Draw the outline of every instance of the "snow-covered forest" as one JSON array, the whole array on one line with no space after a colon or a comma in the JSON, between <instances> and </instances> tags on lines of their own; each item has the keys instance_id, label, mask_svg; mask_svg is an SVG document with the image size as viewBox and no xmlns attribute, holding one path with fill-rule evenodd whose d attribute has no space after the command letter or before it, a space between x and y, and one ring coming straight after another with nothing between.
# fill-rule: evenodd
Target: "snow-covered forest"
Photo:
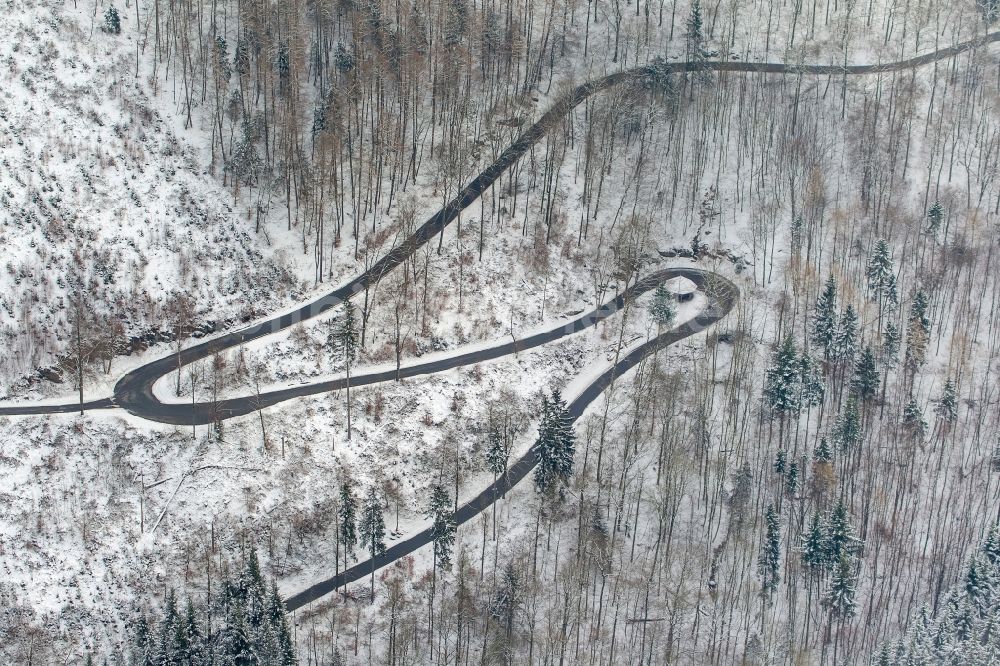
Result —
<instances>
[{"instance_id":1,"label":"snow-covered forest","mask_svg":"<svg viewBox=\"0 0 1000 666\"><path fill-rule=\"evenodd\" d=\"M0 15L0 342L0 662L19 664L887 664L1000 663L1000 21L1000 0L272 0L7 0Z\"/></svg>"}]
</instances>

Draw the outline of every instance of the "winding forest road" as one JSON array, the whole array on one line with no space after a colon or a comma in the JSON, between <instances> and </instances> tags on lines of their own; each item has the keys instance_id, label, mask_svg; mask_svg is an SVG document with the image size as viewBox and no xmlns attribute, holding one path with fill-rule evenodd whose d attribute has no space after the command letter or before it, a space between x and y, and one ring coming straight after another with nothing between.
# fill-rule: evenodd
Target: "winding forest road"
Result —
<instances>
[{"instance_id":1,"label":"winding forest road","mask_svg":"<svg viewBox=\"0 0 1000 666\"><path fill-rule=\"evenodd\" d=\"M900 61L859 65L821 65L719 61L661 62L610 74L577 86L560 98L489 166L417 230L358 277L294 311L190 347L130 371L117 382L112 397L84 403L0 407L0 415L35 415L117 408L149 420L179 425L206 424L217 418L232 418L297 397L336 390L347 384L343 378L210 403L182 404L161 403L152 393L155 381L180 367L277 332L336 307L378 281L447 227L545 134L560 123L571 110L592 95L619 84L684 72L732 72L792 75L861 75L906 70L939 61L972 49L1000 41L1000 31L955 45ZM659 348L704 330L729 313L739 296L738 288L722 276L693 268L670 268L647 276L595 310L549 330L524 339L402 368L351 377L352 387L433 373L506 356L579 332L616 313L627 302L673 276L689 277L708 296L707 307L695 318L632 349L582 390L568 406L573 421L617 378ZM378 557L360 563L285 600L288 610L295 610L350 582L355 581L431 542L429 527L391 547ZM534 449L529 449L504 475L458 509L454 521L461 525L476 516L522 480L535 465Z\"/></svg>"}]
</instances>

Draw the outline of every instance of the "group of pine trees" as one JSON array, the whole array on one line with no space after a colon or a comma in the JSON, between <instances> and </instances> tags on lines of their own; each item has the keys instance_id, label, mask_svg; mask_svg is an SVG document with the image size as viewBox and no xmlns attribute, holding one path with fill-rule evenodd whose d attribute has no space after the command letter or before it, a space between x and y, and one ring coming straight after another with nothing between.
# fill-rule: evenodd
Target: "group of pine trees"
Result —
<instances>
[{"instance_id":1,"label":"group of pine trees","mask_svg":"<svg viewBox=\"0 0 1000 666\"><path fill-rule=\"evenodd\" d=\"M374 484L369 487L360 506L354 491L354 484L349 478L341 483L338 495L337 522L335 533L335 555L337 572L341 570L340 557L343 551L345 567L354 555L354 550L359 544L368 555L371 565L370 595L373 602L375 597L375 559L386 551L386 530L383 506L383 498ZM435 484L431 490L431 495L425 515L432 520L431 532L433 547L434 570L449 569L451 565L451 555L456 529L452 501L450 495L441 484Z\"/></svg>"},{"instance_id":2,"label":"group of pine trees","mask_svg":"<svg viewBox=\"0 0 1000 666\"><path fill-rule=\"evenodd\" d=\"M336 516L337 523L334 536L335 540L334 547L337 574L341 570L340 556L343 551L345 565L351 558L355 548L359 545L367 552L372 560L371 579L371 594L374 599L374 558L384 553L386 531L383 508L383 500L375 485L371 485L366 492L363 503L359 506L352 479L345 479L340 486Z\"/></svg>"},{"instance_id":3,"label":"group of pine trees","mask_svg":"<svg viewBox=\"0 0 1000 666\"><path fill-rule=\"evenodd\" d=\"M877 666L908 666L912 664L992 664L1000 661L1000 528L994 523L978 550L971 556L960 581L948 591L933 609L926 604L921 605L904 639L884 645L877 653L873 661Z\"/></svg>"},{"instance_id":4,"label":"group of pine trees","mask_svg":"<svg viewBox=\"0 0 1000 666\"><path fill-rule=\"evenodd\" d=\"M838 282L832 274L827 278L809 318L805 343L799 348L792 333L786 333L775 348L765 372L762 392L763 402L773 416L780 418L779 451L774 465L784 494L795 499L803 484L810 483L801 499L812 498L816 504L807 523L805 504L798 518L793 504L789 525L798 524L798 551L811 596L815 590L829 615L828 633L834 621L841 624L855 616L864 541L857 534L842 495L830 511L818 478L833 478L834 456L844 456L843 474L852 474L858 467L872 419L882 418L889 388L906 392L898 402L902 437L920 442L928 431L923 409L916 395L914 376L926 362L931 330L929 296L920 286L913 291L908 308L903 312L890 244L881 239L874 242L865 270L865 282L872 307L866 311L868 322L861 323L858 310L850 302L840 307ZM757 563L762 593L768 600L782 582L781 501L766 507ZM796 459L789 460L784 431L786 419L806 415L807 428L811 422L809 409L820 408L815 447L812 454L813 478L807 481ZM957 387L948 376L934 410L940 424L947 427L958 419ZM928 214L928 236L936 233L943 215L942 207L936 202ZM831 403L836 410L823 427L823 410ZM903 370L898 381L892 382L889 372L900 366ZM899 363L905 335L905 354Z\"/></svg>"},{"instance_id":5,"label":"group of pine trees","mask_svg":"<svg viewBox=\"0 0 1000 666\"><path fill-rule=\"evenodd\" d=\"M189 596L183 608L179 607L175 592L171 590L166 595L161 612L150 618L143 612L135 624L130 660L133 666L205 666L216 664L235 666L265 665L272 666L290 666L297 663L296 652L283 601L273 580L268 582L261 572L255 549L246 553L243 567L235 576L222 578L217 593L198 603Z\"/></svg>"},{"instance_id":6,"label":"group of pine trees","mask_svg":"<svg viewBox=\"0 0 1000 666\"><path fill-rule=\"evenodd\" d=\"M888 372L898 366L902 339L900 328L893 320L900 303L890 248L883 239L874 244L866 272L870 296L877 306L876 339L865 341L857 310L849 302L838 312L838 284L832 273L828 278L815 304L807 343L822 354L820 361L812 357L806 344L800 353L791 334L786 335L774 352L772 361L765 373L763 396L769 408L777 415L784 417L807 408L821 405L828 385L834 385L838 399L844 386L849 390L844 420L859 406L884 401L888 383ZM914 374L925 362L931 330L928 294L919 287L913 294L905 323L905 367L907 371L902 388L910 391L903 417L903 424L912 435L921 436L927 428L920 406L912 392ZM955 420L955 388L949 377L935 413L945 420Z\"/></svg>"},{"instance_id":7,"label":"group of pine trees","mask_svg":"<svg viewBox=\"0 0 1000 666\"><path fill-rule=\"evenodd\" d=\"M814 512L803 535L800 551L802 563L811 576L820 580L828 574L831 579L822 603L830 610L833 617L840 619L853 617L856 611L857 574L858 562L863 543L857 536L844 503L839 501L829 515L821 515L819 511Z\"/></svg>"}]
</instances>

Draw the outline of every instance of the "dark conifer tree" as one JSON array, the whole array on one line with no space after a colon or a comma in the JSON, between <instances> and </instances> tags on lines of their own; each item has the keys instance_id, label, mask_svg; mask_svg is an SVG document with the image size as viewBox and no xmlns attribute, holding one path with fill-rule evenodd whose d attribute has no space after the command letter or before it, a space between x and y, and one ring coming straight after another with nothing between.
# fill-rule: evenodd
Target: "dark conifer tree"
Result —
<instances>
[{"instance_id":1,"label":"dark conifer tree","mask_svg":"<svg viewBox=\"0 0 1000 666\"><path fill-rule=\"evenodd\" d=\"M785 488L788 496L794 498L799 488L799 482L800 470L797 462L793 461L789 465L785 481L786 485Z\"/></svg>"},{"instance_id":2,"label":"dark conifer tree","mask_svg":"<svg viewBox=\"0 0 1000 666\"><path fill-rule=\"evenodd\" d=\"M766 596L776 590L780 582L780 560L781 556L780 543L780 530L777 513L772 505L768 505L765 515L765 533L761 547L761 551L758 558L758 571L762 578L762 593Z\"/></svg>"},{"instance_id":3,"label":"dark conifer tree","mask_svg":"<svg viewBox=\"0 0 1000 666\"><path fill-rule=\"evenodd\" d=\"M676 316L676 308L674 304L674 298L661 283L656 288L650 310L652 316L657 325L659 330L669 329L673 322Z\"/></svg>"},{"instance_id":4,"label":"dark conifer tree","mask_svg":"<svg viewBox=\"0 0 1000 666\"><path fill-rule=\"evenodd\" d=\"M105 30L107 33L116 35L121 33L121 22L120 15L117 9L112 5L107 10L104 15L105 23Z\"/></svg>"},{"instance_id":5,"label":"dark conifer tree","mask_svg":"<svg viewBox=\"0 0 1000 666\"><path fill-rule=\"evenodd\" d=\"M856 364L854 374L851 381L851 389L861 402L867 402L873 399L878 393L880 382L879 372L876 363L875 355L870 345L863 351Z\"/></svg>"},{"instance_id":6,"label":"dark conifer tree","mask_svg":"<svg viewBox=\"0 0 1000 666\"><path fill-rule=\"evenodd\" d=\"M433 486L428 512L429 517L434 521L431 530L433 543L435 566L443 570L449 569L451 565L451 554L456 528L450 495L442 486L438 484Z\"/></svg>"},{"instance_id":7,"label":"dark conifer tree","mask_svg":"<svg viewBox=\"0 0 1000 666\"><path fill-rule=\"evenodd\" d=\"M704 30L702 13L699 0L695 0L692 4L690 9L690 13L685 23L685 37L687 49L687 58L690 60L704 60Z\"/></svg>"},{"instance_id":8,"label":"dark conifer tree","mask_svg":"<svg viewBox=\"0 0 1000 666\"><path fill-rule=\"evenodd\" d=\"M357 355L358 347L358 333L354 306L348 301L344 306L344 313L335 323L333 334L333 341L343 357L346 373L347 433L347 439L351 440L351 398L350 394L351 384L351 366Z\"/></svg>"},{"instance_id":9,"label":"dark conifer tree","mask_svg":"<svg viewBox=\"0 0 1000 666\"><path fill-rule=\"evenodd\" d=\"M521 606L523 594L521 578L512 562L507 562L495 589L489 608L489 615L502 626L507 637L512 635L514 627L514 619Z\"/></svg>"},{"instance_id":10,"label":"dark conifer tree","mask_svg":"<svg viewBox=\"0 0 1000 666\"><path fill-rule=\"evenodd\" d=\"M847 556L842 556L836 561L829 589L823 603L829 610L832 616L837 619L847 619L853 617L856 613L856 605L857 583L851 560Z\"/></svg>"},{"instance_id":11,"label":"dark conifer tree","mask_svg":"<svg viewBox=\"0 0 1000 666\"><path fill-rule=\"evenodd\" d=\"M362 542L368 550L371 558L371 600L374 601L374 574L376 566L375 558L384 553L386 547L384 542L385 528L381 501L373 485L369 490L364 502L358 528Z\"/></svg>"},{"instance_id":12,"label":"dark conifer tree","mask_svg":"<svg viewBox=\"0 0 1000 666\"><path fill-rule=\"evenodd\" d=\"M773 353L771 366L765 371L764 386L764 396L770 408L780 416L797 410L799 406L800 384L800 374L801 368L792 336L787 336L781 345Z\"/></svg>"},{"instance_id":13,"label":"dark conifer tree","mask_svg":"<svg viewBox=\"0 0 1000 666\"><path fill-rule=\"evenodd\" d=\"M131 663L134 666L154 666L155 637L151 634L147 619L144 613L140 613L135 625L133 643L133 648L131 654Z\"/></svg>"},{"instance_id":14,"label":"dark conifer tree","mask_svg":"<svg viewBox=\"0 0 1000 666\"><path fill-rule=\"evenodd\" d=\"M936 239L940 229L944 213L943 207L939 201L935 200L927 214L928 225L926 230L926 234Z\"/></svg>"},{"instance_id":15,"label":"dark conifer tree","mask_svg":"<svg viewBox=\"0 0 1000 666\"><path fill-rule=\"evenodd\" d=\"M901 338L900 330L892 321L888 321L884 329L881 356L882 363L888 368L894 368L898 364Z\"/></svg>"},{"instance_id":16,"label":"dark conifer tree","mask_svg":"<svg viewBox=\"0 0 1000 666\"><path fill-rule=\"evenodd\" d=\"M889 247L885 239L879 239L875 244L872 250L866 272L869 288L876 299L880 300L888 295L894 287L894 268Z\"/></svg>"},{"instance_id":17,"label":"dark conifer tree","mask_svg":"<svg viewBox=\"0 0 1000 666\"><path fill-rule=\"evenodd\" d=\"M927 296L922 290L918 290L914 296L911 306L907 323L906 349L905 358L907 368L914 371L924 363L930 335L930 321L927 315L929 304Z\"/></svg>"},{"instance_id":18,"label":"dark conifer tree","mask_svg":"<svg viewBox=\"0 0 1000 666\"><path fill-rule=\"evenodd\" d=\"M496 478L506 472L510 453L508 439L505 435L499 423L492 423L488 425L487 444L485 456L487 466Z\"/></svg>"},{"instance_id":19,"label":"dark conifer tree","mask_svg":"<svg viewBox=\"0 0 1000 666\"><path fill-rule=\"evenodd\" d=\"M845 504L841 501L836 504L828 522L827 535L825 546L825 561L833 565L843 558L851 560L856 557L863 545L850 522L849 516Z\"/></svg>"},{"instance_id":20,"label":"dark conifer tree","mask_svg":"<svg viewBox=\"0 0 1000 666\"><path fill-rule=\"evenodd\" d=\"M911 396L904 409L903 416L903 425L904 429L909 436L916 439L922 438L927 429L927 423L923 416L923 412L915 398Z\"/></svg>"},{"instance_id":21,"label":"dark conifer tree","mask_svg":"<svg viewBox=\"0 0 1000 666\"><path fill-rule=\"evenodd\" d=\"M849 366L853 364L858 350L858 316L852 305L848 304L841 315L834 342L834 352L833 357L842 361Z\"/></svg>"},{"instance_id":22,"label":"dark conifer tree","mask_svg":"<svg viewBox=\"0 0 1000 666\"><path fill-rule=\"evenodd\" d=\"M800 356L800 372L799 383L800 389L799 404L800 408L809 408L821 406L825 392L821 369L818 363L805 353Z\"/></svg>"},{"instance_id":23,"label":"dark conifer tree","mask_svg":"<svg viewBox=\"0 0 1000 666\"><path fill-rule=\"evenodd\" d=\"M826 544L827 538L820 513L815 510L808 525L801 538L801 546L800 550L803 563L810 572L818 572L824 569L826 562Z\"/></svg>"},{"instance_id":24,"label":"dark conifer tree","mask_svg":"<svg viewBox=\"0 0 1000 666\"><path fill-rule=\"evenodd\" d=\"M773 467L776 474L782 475L786 472L787 455L784 450L779 450L776 455Z\"/></svg>"},{"instance_id":25,"label":"dark conifer tree","mask_svg":"<svg viewBox=\"0 0 1000 666\"><path fill-rule=\"evenodd\" d=\"M990 527L988 531L987 536L982 545L981 551L988 562L994 565L1000 565L1000 524L994 522Z\"/></svg>"},{"instance_id":26,"label":"dark conifer tree","mask_svg":"<svg viewBox=\"0 0 1000 666\"><path fill-rule=\"evenodd\" d=\"M834 433L834 439L837 446L842 452L847 452L860 445L863 436L860 415L856 398L852 395L848 398L844 412L837 421Z\"/></svg>"},{"instance_id":27,"label":"dark conifer tree","mask_svg":"<svg viewBox=\"0 0 1000 666\"><path fill-rule=\"evenodd\" d=\"M834 357L835 345L838 324L837 317L837 285L831 273L826 282L824 289L816 303L812 326L812 339L814 344L823 350L824 357L827 361Z\"/></svg>"},{"instance_id":28,"label":"dark conifer tree","mask_svg":"<svg viewBox=\"0 0 1000 666\"><path fill-rule=\"evenodd\" d=\"M813 457L816 462L827 463L832 460L832 453L827 438L821 438L819 443L814 450Z\"/></svg>"},{"instance_id":29,"label":"dark conifer tree","mask_svg":"<svg viewBox=\"0 0 1000 666\"><path fill-rule=\"evenodd\" d=\"M554 390L550 400L543 395L542 413L538 437L534 446L537 463L534 474L535 487L538 492L549 497L557 496L562 499L573 472L575 452L575 437L567 407L559 391Z\"/></svg>"},{"instance_id":30,"label":"dark conifer tree","mask_svg":"<svg viewBox=\"0 0 1000 666\"><path fill-rule=\"evenodd\" d=\"M338 512L340 541L344 548L345 552L348 556L357 544L357 538L356 525L357 501L354 495L351 480L345 480L340 487Z\"/></svg>"},{"instance_id":31,"label":"dark conifer tree","mask_svg":"<svg viewBox=\"0 0 1000 666\"><path fill-rule=\"evenodd\" d=\"M954 423L957 419L958 414L957 409L957 392L954 384L949 376L946 381L941 398L939 399L934 412L941 421L949 424Z\"/></svg>"}]
</instances>

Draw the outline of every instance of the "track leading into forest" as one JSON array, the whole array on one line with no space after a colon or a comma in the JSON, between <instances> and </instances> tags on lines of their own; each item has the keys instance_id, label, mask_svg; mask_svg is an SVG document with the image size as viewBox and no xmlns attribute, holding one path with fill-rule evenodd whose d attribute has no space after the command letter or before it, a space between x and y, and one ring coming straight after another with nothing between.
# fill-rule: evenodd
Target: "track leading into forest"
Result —
<instances>
[{"instance_id":1,"label":"track leading into forest","mask_svg":"<svg viewBox=\"0 0 1000 666\"><path fill-rule=\"evenodd\" d=\"M944 59L1000 40L1000 32L993 32L962 43L900 61L860 65L822 65L717 61L662 62L610 74L580 85L565 94L491 164L410 236L357 278L294 311L190 347L129 372L115 385L113 398L73 404L0 407L0 415L37 415L119 407L148 420L184 425L208 423L216 418L231 418L296 397L331 391L346 385L346 379L328 381L212 403L165 404L152 395L154 382L177 368L284 329L334 308L377 282L450 224L509 168L575 107L595 93L623 83L647 80L663 75L690 72L733 72L790 75L859 75L908 70ZM351 384L357 386L440 371L497 358L578 332L617 312L628 301L666 279L680 274L690 279L709 294L708 307L696 318L633 349L587 387L568 405L574 421L609 384L658 348L697 333L727 315L738 297L738 288L723 277L688 267L665 270L643 279L601 307L564 325L525 339L401 369L352 377ZM400 558L431 541L429 528L393 546L375 560L361 563L288 599L287 606L292 611L336 589ZM460 508L455 517L457 524L469 521L527 475L536 462L531 449L502 477Z\"/></svg>"}]
</instances>

